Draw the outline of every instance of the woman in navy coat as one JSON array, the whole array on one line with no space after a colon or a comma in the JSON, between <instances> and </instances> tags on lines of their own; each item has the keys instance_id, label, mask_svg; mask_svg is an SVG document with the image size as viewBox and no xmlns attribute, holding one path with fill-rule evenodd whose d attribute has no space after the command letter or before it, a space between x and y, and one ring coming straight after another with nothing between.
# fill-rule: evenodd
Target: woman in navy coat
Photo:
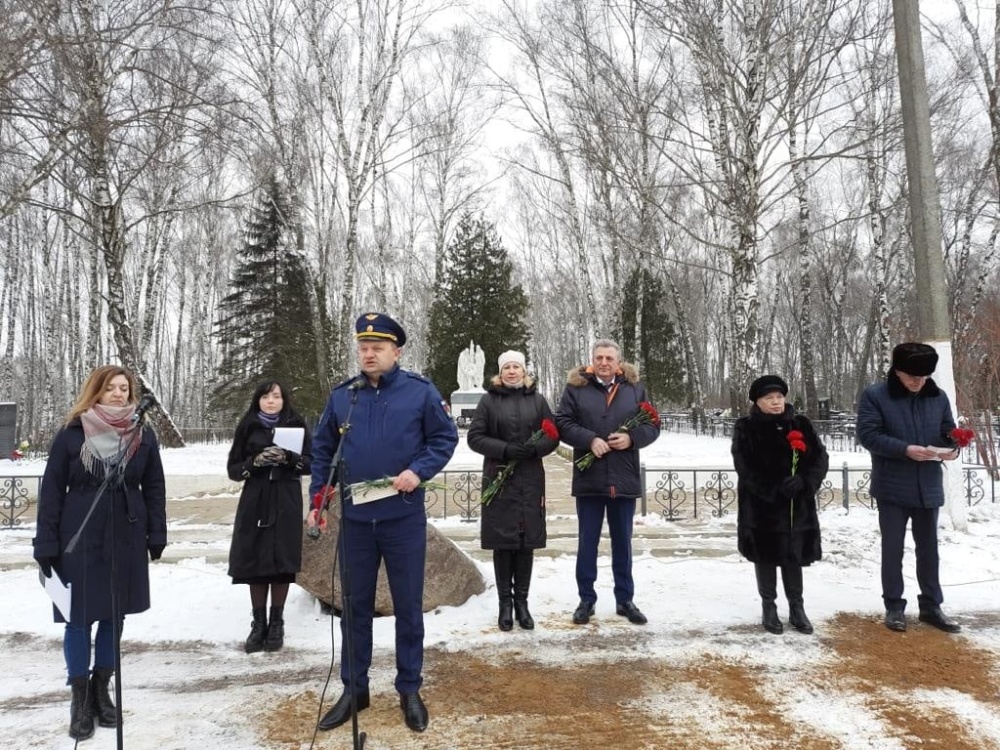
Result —
<instances>
[{"instance_id":1,"label":"woman in navy coat","mask_svg":"<svg viewBox=\"0 0 1000 750\"><path fill-rule=\"evenodd\" d=\"M70 737L84 740L94 733L94 718L104 727L116 727L116 709L108 690L115 663L116 644L114 619L117 614L119 635L125 615L142 612L150 607L148 561L160 558L166 543L165 481L156 436L135 419L136 391L134 376L119 366L102 366L91 372L50 449L39 496L34 556L47 577L54 571L73 588L69 621L55 608L55 621L65 622L64 649L68 678L72 691ZM84 528L83 523L100 489L104 490ZM79 537L71 552L66 548L79 532ZM92 639L92 625L97 622L96 636ZM95 653L91 675L91 647Z\"/></svg>"}]
</instances>

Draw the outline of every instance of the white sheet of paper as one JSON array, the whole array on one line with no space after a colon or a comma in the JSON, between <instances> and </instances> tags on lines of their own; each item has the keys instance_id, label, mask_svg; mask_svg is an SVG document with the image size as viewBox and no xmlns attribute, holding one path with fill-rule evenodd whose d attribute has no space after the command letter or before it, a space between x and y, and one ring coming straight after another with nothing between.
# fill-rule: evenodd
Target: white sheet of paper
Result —
<instances>
[{"instance_id":1,"label":"white sheet of paper","mask_svg":"<svg viewBox=\"0 0 1000 750\"><path fill-rule=\"evenodd\" d=\"M71 589L72 584L64 584L56 571L52 570L52 576L47 578L42 571L39 571L39 579L46 593L63 616L66 621L69 621L71 616L71 604L72 600Z\"/></svg>"},{"instance_id":2,"label":"white sheet of paper","mask_svg":"<svg viewBox=\"0 0 1000 750\"><path fill-rule=\"evenodd\" d=\"M956 449L952 448L934 446L926 446L927 449L935 453L940 455L944 455L952 453ZM944 460L939 458L933 460Z\"/></svg>"},{"instance_id":3,"label":"white sheet of paper","mask_svg":"<svg viewBox=\"0 0 1000 750\"><path fill-rule=\"evenodd\" d=\"M355 505L371 502L398 495L399 491L390 485L385 487L377 487L365 486L363 482L350 485L352 500Z\"/></svg>"},{"instance_id":4,"label":"white sheet of paper","mask_svg":"<svg viewBox=\"0 0 1000 750\"><path fill-rule=\"evenodd\" d=\"M277 427L274 431L273 441L274 445L297 454L301 454L304 440L304 429L300 427Z\"/></svg>"}]
</instances>

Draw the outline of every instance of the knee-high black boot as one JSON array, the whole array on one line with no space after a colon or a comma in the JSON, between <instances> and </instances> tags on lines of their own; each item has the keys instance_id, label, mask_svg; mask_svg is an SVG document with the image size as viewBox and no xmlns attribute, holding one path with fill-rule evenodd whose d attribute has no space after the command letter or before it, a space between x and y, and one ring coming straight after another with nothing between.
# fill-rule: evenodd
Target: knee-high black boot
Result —
<instances>
[{"instance_id":1,"label":"knee-high black boot","mask_svg":"<svg viewBox=\"0 0 1000 750\"><path fill-rule=\"evenodd\" d=\"M494 550L493 555L496 585L498 592L499 604L498 627L503 631L510 631L513 626L513 609L512 586L514 550Z\"/></svg>"},{"instance_id":2,"label":"knee-high black boot","mask_svg":"<svg viewBox=\"0 0 1000 750\"><path fill-rule=\"evenodd\" d=\"M777 592L777 569L775 565L771 565L756 563L755 569L758 591L762 601L762 625L769 633L778 634L783 633L783 626L777 614L776 604Z\"/></svg>"},{"instance_id":3,"label":"knee-high black boot","mask_svg":"<svg viewBox=\"0 0 1000 750\"><path fill-rule=\"evenodd\" d=\"M92 713L92 701L90 695L90 680L88 675L71 678L71 715L69 731L69 736L76 740L86 740L93 736L95 729Z\"/></svg>"},{"instance_id":4,"label":"knee-high black boot","mask_svg":"<svg viewBox=\"0 0 1000 750\"><path fill-rule=\"evenodd\" d=\"M802 567L798 565L786 565L781 567L783 585L789 605L789 624L801 633L808 634L813 633L813 627L804 610L803 599L803 576Z\"/></svg>"},{"instance_id":5,"label":"knee-high black boot","mask_svg":"<svg viewBox=\"0 0 1000 750\"><path fill-rule=\"evenodd\" d=\"M530 630L534 628L534 621L528 609L527 601L533 565L533 549L521 549L516 551L514 559L514 578L513 591L514 611L517 622L522 629Z\"/></svg>"}]
</instances>

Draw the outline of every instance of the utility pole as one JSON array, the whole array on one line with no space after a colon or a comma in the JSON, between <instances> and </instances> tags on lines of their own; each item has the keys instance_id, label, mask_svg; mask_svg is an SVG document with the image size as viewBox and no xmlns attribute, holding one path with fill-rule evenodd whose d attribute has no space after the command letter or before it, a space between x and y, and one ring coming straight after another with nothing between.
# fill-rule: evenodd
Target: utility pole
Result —
<instances>
[{"instance_id":1,"label":"utility pole","mask_svg":"<svg viewBox=\"0 0 1000 750\"><path fill-rule=\"evenodd\" d=\"M919 0L892 0L909 193L909 203L914 259L918 337L938 350L939 363L933 380L947 392L957 416L951 341L951 324L947 301L946 280L942 249L941 214L933 157L928 97L920 23ZM962 481L960 458L945 470L945 495L953 525L962 532L968 529Z\"/></svg>"}]
</instances>

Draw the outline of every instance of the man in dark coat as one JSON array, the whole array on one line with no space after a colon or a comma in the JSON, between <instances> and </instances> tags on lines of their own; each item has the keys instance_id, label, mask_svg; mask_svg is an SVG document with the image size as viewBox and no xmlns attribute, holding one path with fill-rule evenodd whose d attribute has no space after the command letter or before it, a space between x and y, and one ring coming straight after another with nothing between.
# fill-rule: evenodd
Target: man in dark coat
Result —
<instances>
[{"instance_id":1,"label":"man in dark coat","mask_svg":"<svg viewBox=\"0 0 1000 750\"><path fill-rule=\"evenodd\" d=\"M932 346L908 341L893 348L891 368L885 381L866 388L860 399L857 420L857 438L872 455L871 494L877 500L882 541L881 571L886 627L895 631L906 631L904 588L902 565L906 527L910 521L915 546L917 579L921 593L918 597L920 620L947 632L959 632L960 626L942 613L943 592L940 585L937 528L939 509L944 503L941 460L953 460L959 456L950 433L955 427L948 396L930 379L939 358Z\"/></svg>"},{"instance_id":2,"label":"man in dark coat","mask_svg":"<svg viewBox=\"0 0 1000 750\"><path fill-rule=\"evenodd\" d=\"M372 660L372 632L377 576L381 560L385 562L396 622L396 688L407 727L421 733L428 725L428 712L421 698L424 626L422 605L426 548L426 516L422 483L435 477L449 461L459 440L456 428L437 389L424 376L399 368L398 361L407 337L402 327L388 315L372 312L359 317L356 324L357 350L361 373L335 386L314 436L310 496L322 490L339 444L343 441L342 462L339 468L343 486L390 477L395 494L376 500L356 503L348 491L342 507L344 526L341 542L349 541L346 557L343 546L337 551L349 577L345 590L352 592L350 622L342 618L343 649L340 669L345 692L318 725L326 731L347 722L354 712L369 707L368 671ZM346 653L348 643L353 643L353 656Z\"/></svg>"},{"instance_id":3,"label":"man in dark coat","mask_svg":"<svg viewBox=\"0 0 1000 750\"><path fill-rule=\"evenodd\" d=\"M591 365L572 369L559 403L556 420L561 440L575 448L572 493L576 499L579 531L576 573L580 602L573 615L574 624L586 624L594 613L597 597L594 587L597 575L597 554L605 512L608 519L617 614L636 624L644 624L648 620L633 602L634 590L631 541L636 499L641 493L639 450L653 443L659 436L659 427L647 421L626 431L620 427L634 417L648 400L635 368L620 361L620 349L615 342L603 338L593 345ZM575 464L589 451L595 458L593 464L582 470Z\"/></svg>"}]
</instances>

